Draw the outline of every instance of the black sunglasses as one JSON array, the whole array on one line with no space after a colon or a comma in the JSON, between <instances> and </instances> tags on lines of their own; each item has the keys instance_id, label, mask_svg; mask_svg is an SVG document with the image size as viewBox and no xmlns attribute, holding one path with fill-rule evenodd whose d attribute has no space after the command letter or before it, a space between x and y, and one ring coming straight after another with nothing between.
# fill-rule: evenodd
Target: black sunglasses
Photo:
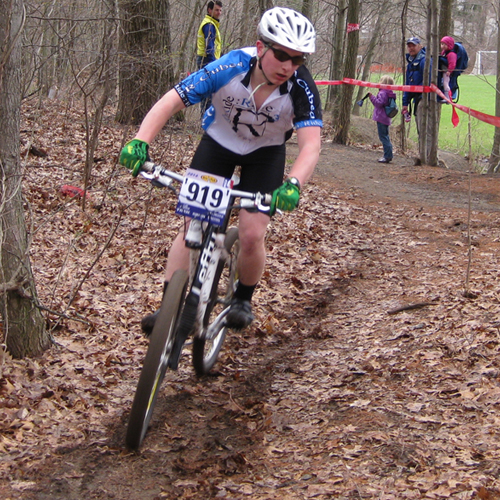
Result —
<instances>
[{"instance_id":1,"label":"black sunglasses","mask_svg":"<svg viewBox=\"0 0 500 500\"><path fill-rule=\"evenodd\" d=\"M269 44L264 42L264 45L272 50L275 58L281 62L285 62L291 60L293 65L299 66L304 64L306 61L305 55L291 56L286 52L282 50L276 48Z\"/></svg>"}]
</instances>

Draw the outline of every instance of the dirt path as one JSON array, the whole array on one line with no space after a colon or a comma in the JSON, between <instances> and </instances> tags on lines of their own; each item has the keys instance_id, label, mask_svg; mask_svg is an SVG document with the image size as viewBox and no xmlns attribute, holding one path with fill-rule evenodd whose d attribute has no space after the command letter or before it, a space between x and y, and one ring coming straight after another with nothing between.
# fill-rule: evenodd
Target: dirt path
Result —
<instances>
[{"instance_id":1,"label":"dirt path","mask_svg":"<svg viewBox=\"0 0 500 500\"><path fill-rule=\"evenodd\" d=\"M104 367L95 361L88 379L93 387L84 406L73 400L73 409L64 409L64 397L55 405L57 422L80 415L80 420L67 426L75 432L73 446L62 424L49 433L52 450L42 450L45 437L22 451L7 455L13 466L4 468L0 497L25 500L144 499L338 499L500 498L499 416L500 392L498 273L500 177L472 176L461 170L412 166L411 159L398 158L388 167L376 163L381 152L325 144L315 177L305 191L300 210L273 224L269 237L269 266L256 299L257 322L248 332L230 337L217 374L197 381L187 359L179 371L169 375L141 453L132 454L123 449L124 430L138 369L129 362ZM121 360L146 344L138 335L118 342L109 332L102 347ZM464 297L470 237L473 244L468 298ZM41 364L46 373L58 358L52 353ZM468 228L469 181L472 187L471 224ZM68 350L80 339L59 339ZM84 373L83 360L77 378Z\"/></svg>"},{"instance_id":2,"label":"dirt path","mask_svg":"<svg viewBox=\"0 0 500 500\"><path fill-rule=\"evenodd\" d=\"M493 176L474 174L469 176L466 162L451 154L442 152L440 156L450 168L439 168L423 166L415 167L413 158L396 156L392 164L382 165L377 163L381 151L368 151L364 149L330 144L325 144L322 151L322 159L317 169L317 175L330 179L338 185L370 197L376 197L394 202L411 203L434 206L445 206L451 208L467 209L469 202L469 180L471 184L471 209L496 213L500 208L500 200L498 188L498 176Z\"/></svg>"}]
</instances>

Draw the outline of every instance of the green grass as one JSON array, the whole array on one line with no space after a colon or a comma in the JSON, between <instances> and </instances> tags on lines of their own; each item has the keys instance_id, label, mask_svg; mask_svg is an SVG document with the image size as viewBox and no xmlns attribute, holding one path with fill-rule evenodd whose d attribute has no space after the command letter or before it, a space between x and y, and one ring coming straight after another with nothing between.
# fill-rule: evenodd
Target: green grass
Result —
<instances>
[{"instance_id":1,"label":"green grass","mask_svg":"<svg viewBox=\"0 0 500 500\"><path fill-rule=\"evenodd\" d=\"M495 115L495 92L496 76L461 75L458 80L460 91L458 104L491 115ZM452 109L450 105L442 104L439 134L439 148L451 152L465 156L469 156L469 115L457 109L460 122L456 129L451 122ZM495 127L470 116L470 146L473 158L480 160L489 156L492 148ZM418 140L415 126L410 128L409 138L417 144ZM363 106L361 116L371 117L372 108ZM379 80L380 75L372 74L370 80L375 82ZM401 106L401 92L397 92L398 98L398 106ZM402 84L402 77L396 78L395 84ZM393 120L393 124L399 124L399 118Z\"/></svg>"},{"instance_id":2,"label":"green grass","mask_svg":"<svg viewBox=\"0 0 500 500\"><path fill-rule=\"evenodd\" d=\"M439 132L439 148L454 153L464 156L469 156L469 147L473 156L476 160L486 158L490 155L492 147L495 127L470 116L470 147L469 143L469 115L458 109L456 110L460 120L458 127L454 127L451 121L453 107L444 103L441 108L441 118ZM495 92L496 76L461 75L458 80L460 89L458 104L491 115L495 116ZM414 127L410 133L410 137L413 141L418 142L416 131Z\"/></svg>"},{"instance_id":3,"label":"green grass","mask_svg":"<svg viewBox=\"0 0 500 500\"><path fill-rule=\"evenodd\" d=\"M459 104L490 115L495 115L495 92L496 76L461 75L458 80L460 88ZM457 113L460 119L459 125L455 128L451 122L452 109L450 105L442 105L442 110L439 134L439 148L464 155L469 155L469 116L457 108ZM470 126L471 148L473 157L487 157L491 152L495 127L470 116Z\"/></svg>"},{"instance_id":4,"label":"green grass","mask_svg":"<svg viewBox=\"0 0 500 500\"><path fill-rule=\"evenodd\" d=\"M495 92L496 76L461 75L458 80L460 91L458 104L491 115L495 115ZM469 156L469 116L460 110L456 109L461 123L455 128L451 122L452 107L443 103L442 108L439 135L439 148L448 151L465 156ZM480 159L489 157L492 147L495 127L470 116L470 145L473 158ZM360 111L360 115L368 118L372 117L373 107L364 105ZM418 139L414 125L410 130L410 139L417 143ZM370 81L378 82L381 75L374 73L370 75ZM401 76L392 75L396 84L403 84ZM323 99L326 95L326 85L320 89ZM397 92L398 98L398 106L401 107L401 92ZM377 89L365 89L376 94ZM393 124L399 124L399 118L395 118ZM357 97L357 89L355 89L353 98Z\"/></svg>"}]
</instances>

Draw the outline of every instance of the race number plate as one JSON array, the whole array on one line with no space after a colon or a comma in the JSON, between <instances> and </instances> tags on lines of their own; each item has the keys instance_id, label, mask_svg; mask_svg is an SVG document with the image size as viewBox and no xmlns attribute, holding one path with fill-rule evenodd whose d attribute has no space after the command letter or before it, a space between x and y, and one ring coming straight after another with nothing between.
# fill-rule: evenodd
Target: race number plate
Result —
<instances>
[{"instance_id":1,"label":"race number plate","mask_svg":"<svg viewBox=\"0 0 500 500\"><path fill-rule=\"evenodd\" d=\"M222 225L227 208L229 204L230 196L230 191L233 185L233 180L225 178L193 169L187 169L185 176L180 192L177 206L176 213L183 216L210 222L215 225Z\"/></svg>"}]
</instances>

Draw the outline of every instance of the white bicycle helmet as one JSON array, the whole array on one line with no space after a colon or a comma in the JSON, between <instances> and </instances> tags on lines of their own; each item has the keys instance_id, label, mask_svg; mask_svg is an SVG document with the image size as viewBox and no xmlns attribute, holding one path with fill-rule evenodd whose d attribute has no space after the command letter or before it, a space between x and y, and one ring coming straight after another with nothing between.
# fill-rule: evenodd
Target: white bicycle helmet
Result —
<instances>
[{"instance_id":1,"label":"white bicycle helmet","mask_svg":"<svg viewBox=\"0 0 500 500\"><path fill-rule=\"evenodd\" d=\"M274 7L263 14L258 26L258 36L267 42L274 42L288 48L305 53L314 53L316 35L315 30L311 22L303 15L291 9L279 7Z\"/></svg>"}]
</instances>

